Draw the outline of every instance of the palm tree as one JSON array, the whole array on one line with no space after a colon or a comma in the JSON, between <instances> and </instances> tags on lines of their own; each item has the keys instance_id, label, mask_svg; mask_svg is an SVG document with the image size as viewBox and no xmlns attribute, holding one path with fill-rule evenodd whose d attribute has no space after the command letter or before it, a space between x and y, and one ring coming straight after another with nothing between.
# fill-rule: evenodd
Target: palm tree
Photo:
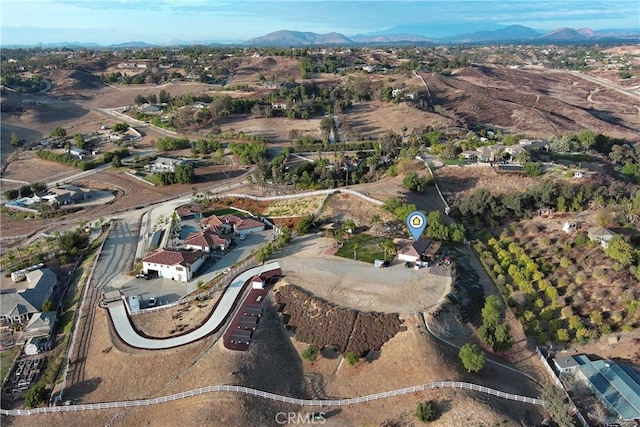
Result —
<instances>
[{"instance_id":1,"label":"palm tree","mask_svg":"<svg viewBox=\"0 0 640 427\"><path fill-rule=\"evenodd\" d=\"M386 240L381 243L381 245L384 251L385 260L387 260L387 256L389 255L394 256L396 252L396 247L392 240Z\"/></svg>"},{"instance_id":2,"label":"palm tree","mask_svg":"<svg viewBox=\"0 0 640 427\"><path fill-rule=\"evenodd\" d=\"M359 247L358 243L355 243L353 247L354 255L354 260L357 260L357 251Z\"/></svg>"},{"instance_id":3,"label":"palm tree","mask_svg":"<svg viewBox=\"0 0 640 427\"><path fill-rule=\"evenodd\" d=\"M589 202L589 207L590 209L595 210L600 209L604 207L604 198L600 195L595 195Z\"/></svg>"},{"instance_id":4,"label":"palm tree","mask_svg":"<svg viewBox=\"0 0 640 427\"><path fill-rule=\"evenodd\" d=\"M640 209L636 208L633 203L631 199L625 199L622 203L622 213L626 222L634 225L640 223Z\"/></svg>"}]
</instances>

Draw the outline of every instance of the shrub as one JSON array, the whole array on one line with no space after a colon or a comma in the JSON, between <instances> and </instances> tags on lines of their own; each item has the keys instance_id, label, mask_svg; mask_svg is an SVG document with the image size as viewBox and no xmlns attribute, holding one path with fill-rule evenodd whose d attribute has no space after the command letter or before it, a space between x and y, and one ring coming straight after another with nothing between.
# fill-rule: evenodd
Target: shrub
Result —
<instances>
[{"instance_id":1,"label":"shrub","mask_svg":"<svg viewBox=\"0 0 640 427\"><path fill-rule=\"evenodd\" d=\"M421 401L417 406L415 413L418 420L422 422L428 422L433 421L437 418L437 414L435 408L431 402L422 403Z\"/></svg>"},{"instance_id":2,"label":"shrub","mask_svg":"<svg viewBox=\"0 0 640 427\"><path fill-rule=\"evenodd\" d=\"M360 357L354 352L350 352L346 354L345 358L347 362L350 366L353 366L357 364L360 359Z\"/></svg>"},{"instance_id":3,"label":"shrub","mask_svg":"<svg viewBox=\"0 0 640 427\"><path fill-rule=\"evenodd\" d=\"M39 406L46 402L48 397L48 392L43 384L39 383L29 389L25 395L24 405L28 408L34 408Z\"/></svg>"},{"instance_id":4,"label":"shrub","mask_svg":"<svg viewBox=\"0 0 640 427\"><path fill-rule=\"evenodd\" d=\"M312 345L308 347L302 352L302 358L303 358L308 361L313 362L317 360L319 352L317 347L316 347Z\"/></svg>"}]
</instances>

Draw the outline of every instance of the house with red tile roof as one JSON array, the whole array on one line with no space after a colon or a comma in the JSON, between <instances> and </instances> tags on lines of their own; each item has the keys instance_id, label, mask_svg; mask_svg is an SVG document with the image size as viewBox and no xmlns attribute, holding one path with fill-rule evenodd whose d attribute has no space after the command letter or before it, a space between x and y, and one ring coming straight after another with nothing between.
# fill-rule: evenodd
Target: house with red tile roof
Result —
<instances>
[{"instance_id":1,"label":"house with red tile roof","mask_svg":"<svg viewBox=\"0 0 640 427\"><path fill-rule=\"evenodd\" d=\"M194 219L198 219L198 220L202 218L202 208L196 205L185 205L176 209L176 213L181 220Z\"/></svg>"},{"instance_id":2,"label":"house with red tile roof","mask_svg":"<svg viewBox=\"0 0 640 427\"><path fill-rule=\"evenodd\" d=\"M205 261L206 253L201 250L174 250L160 249L148 255L142 260L143 264L142 272L149 275L166 278L177 281L186 282L192 279L195 273Z\"/></svg>"},{"instance_id":3,"label":"house with red tile roof","mask_svg":"<svg viewBox=\"0 0 640 427\"><path fill-rule=\"evenodd\" d=\"M227 250L232 240L221 237L217 234L215 230L208 228L199 232L189 234L185 240L184 245L186 249L198 250L198 249L208 253L216 249Z\"/></svg>"},{"instance_id":4,"label":"house with red tile roof","mask_svg":"<svg viewBox=\"0 0 640 427\"><path fill-rule=\"evenodd\" d=\"M216 227L223 233L228 233L232 231L239 235L244 235L256 232L263 231L265 228L265 224L257 220L250 218L243 218L233 215L225 215L219 216L213 215L200 221L202 228L212 227Z\"/></svg>"}]
</instances>

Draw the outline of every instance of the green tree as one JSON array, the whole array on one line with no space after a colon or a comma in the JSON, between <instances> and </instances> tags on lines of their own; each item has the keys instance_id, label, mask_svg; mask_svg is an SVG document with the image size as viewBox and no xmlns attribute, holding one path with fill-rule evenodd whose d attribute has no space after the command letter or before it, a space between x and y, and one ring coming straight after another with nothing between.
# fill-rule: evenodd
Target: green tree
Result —
<instances>
[{"instance_id":1,"label":"green tree","mask_svg":"<svg viewBox=\"0 0 640 427\"><path fill-rule=\"evenodd\" d=\"M424 423L434 421L437 416L436 410L431 402L422 402L417 405L416 409L415 414L418 420Z\"/></svg>"},{"instance_id":2,"label":"green tree","mask_svg":"<svg viewBox=\"0 0 640 427\"><path fill-rule=\"evenodd\" d=\"M360 359L359 355L354 352L348 352L345 357L345 358L347 362L350 366L354 366L358 363Z\"/></svg>"},{"instance_id":3,"label":"green tree","mask_svg":"<svg viewBox=\"0 0 640 427\"><path fill-rule=\"evenodd\" d=\"M10 142L11 146L16 147L22 145L22 139L21 139L17 136L15 132L12 132Z\"/></svg>"},{"instance_id":4,"label":"green tree","mask_svg":"<svg viewBox=\"0 0 640 427\"><path fill-rule=\"evenodd\" d=\"M307 233L312 225L313 225L313 216L309 214L304 217L298 222L297 229L296 229L298 234L302 235Z\"/></svg>"},{"instance_id":5,"label":"green tree","mask_svg":"<svg viewBox=\"0 0 640 427\"><path fill-rule=\"evenodd\" d=\"M486 362L486 358L485 354L480 347L474 344L467 343L461 347L459 352L459 356L465 368L470 372L477 372L483 368Z\"/></svg>"},{"instance_id":6,"label":"green tree","mask_svg":"<svg viewBox=\"0 0 640 427\"><path fill-rule=\"evenodd\" d=\"M551 384L547 384L543 388L541 395L541 399L544 401L543 406L548 413L557 424L560 427L573 427L574 424L568 410L568 405L565 404L565 394L563 390Z\"/></svg>"},{"instance_id":7,"label":"green tree","mask_svg":"<svg viewBox=\"0 0 640 427\"><path fill-rule=\"evenodd\" d=\"M302 354L302 358L306 360L311 362L315 362L318 358L319 352L318 348L312 345L303 350Z\"/></svg>"},{"instance_id":8,"label":"green tree","mask_svg":"<svg viewBox=\"0 0 640 427\"><path fill-rule=\"evenodd\" d=\"M416 172L412 171L407 173L403 179L403 186L411 191L422 193L428 184L428 180L419 176Z\"/></svg>"},{"instance_id":9,"label":"green tree","mask_svg":"<svg viewBox=\"0 0 640 427\"><path fill-rule=\"evenodd\" d=\"M53 129L50 135L53 137L59 138L63 138L66 137L67 133L66 130L60 127L57 127Z\"/></svg>"},{"instance_id":10,"label":"green tree","mask_svg":"<svg viewBox=\"0 0 640 427\"><path fill-rule=\"evenodd\" d=\"M82 133L76 133L73 135L73 139L75 144L78 148L83 149L85 148L85 141L84 137Z\"/></svg>"},{"instance_id":11,"label":"green tree","mask_svg":"<svg viewBox=\"0 0 640 427\"><path fill-rule=\"evenodd\" d=\"M535 162L526 162L523 167L523 171L527 174L533 177L541 176L542 172L542 171L539 163Z\"/></svg>"},{"instance_id":12,"label":"green tree","mask_svg":"<svg viewBox=\"0 0 640 427\"><path fill-rule=\"evenodd\" d=\"M607 255L619 263L624 266L628 266L632 264L637 255L636 251L632 245L626 241L624 239L621 235L617 235L612 239L610 240L608 246L606 250Z\"/></svg>"},{"instance_id":13,"label":"green tree","mask_svg":"<svg viewBox=\"0 0 640 427\"><path fill-rule=\"evenodd\" d=\"M502 305L498 296L494 295L489 295L485 300L484 306L481 311L481 316L484 324L492 325L496 325L499 323L502 313Z\"/></svg>"},{"instance_id":14,"label":"green tree","mask_svg":"<svg viewBox=\"0 0 640 427\"><path fill-rule=\"evenodd\" d=\"M180 184L192 184L195 180L195 175L194 168L190 165L177 165L175 168L175 181Z\"/></svg>"},{"instance_id":15,"label":"green tree","mask_svg":"<svg viewBox=\"0 0 640 427\"><path fill-rule=\"evenodd\" d=\"M55 307L52 300L51 299L48 299L42 304L41 311L44 312L54 311Z\"/></svg>"},{"instance_id":16,"label":"green tree","mask_svg":"<svg viewBox=\"0 0 640 427\"><path fill-rule=\"evenodd\" d=\"M28 408L34 408L39 406L46 402L48 397L48 392L46 389L44 384L38 383L29 389L25 395L24 405Z\"/></svg>"}]
</instances>

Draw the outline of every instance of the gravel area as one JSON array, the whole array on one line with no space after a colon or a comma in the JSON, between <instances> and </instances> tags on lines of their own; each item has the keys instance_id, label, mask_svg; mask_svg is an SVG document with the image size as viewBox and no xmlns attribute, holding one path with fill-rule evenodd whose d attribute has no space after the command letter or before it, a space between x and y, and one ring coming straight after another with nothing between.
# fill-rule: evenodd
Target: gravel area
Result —
<instances>
[{"instance_id":1,"label":"gravel area","mask_svg":"<svg viewBox=\"0 0 640 427\"><path fill-rule=\"evenodd\" d=\"M286 250L278 254L278 259L287 282L303 287L317 296L340 305L368 311L396 312L406 314L431 310L441 302L449 291L452 280L449 272L438 267L423 268L418 270L404 267L404 263L395 261L389 267L377 268L370 264L329 255L325 255L325 251L333 244L333 239L312 235L295 240Z\"/></svg>"}]
</instances>

